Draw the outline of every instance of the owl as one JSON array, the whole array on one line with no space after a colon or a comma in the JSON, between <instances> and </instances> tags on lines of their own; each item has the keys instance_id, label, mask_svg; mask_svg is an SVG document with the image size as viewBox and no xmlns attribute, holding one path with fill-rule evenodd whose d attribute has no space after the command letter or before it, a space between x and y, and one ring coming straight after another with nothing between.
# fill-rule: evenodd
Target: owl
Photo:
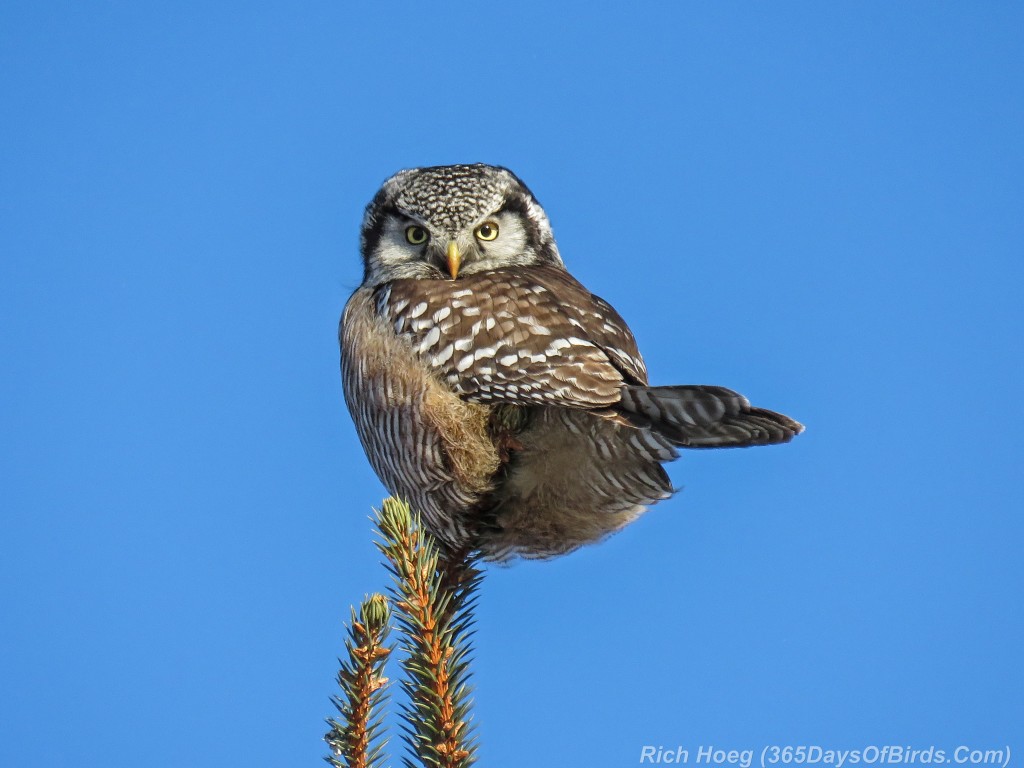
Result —
<instances>
[{"instance_id":1,"label":"owl","mask_svg":"<svg viewBox=\"0 0 1024 768\"><path fill-rule=\"evenodd\" d=\"M785 443L804 429L787 415L752 407L743 395L715 385L652 386L632 332L612 306L586 289L565 268L544 210L523 182L507 168L476 164L404 169L387 180L366 208L361 233L363 279L344 309L339 332L344 395L366 455L388 491L409 502L446 551L477 551L486 559L550 558L603 539L675 492L663 465L679 457L679 449L738 447Z\"/></svg>"}]
</instances>

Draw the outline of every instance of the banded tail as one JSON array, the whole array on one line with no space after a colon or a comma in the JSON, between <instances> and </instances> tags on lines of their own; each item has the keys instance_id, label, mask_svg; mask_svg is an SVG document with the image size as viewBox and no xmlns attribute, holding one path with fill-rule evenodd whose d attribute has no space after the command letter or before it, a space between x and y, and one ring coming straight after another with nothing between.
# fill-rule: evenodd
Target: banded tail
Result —
<instances>
[{"instance_id":1,"label":"banded tail","mask_svg":"<svg viewBox=\"0 0 1024 768\"><path fill-rule=\"evenodd\" d=\"M744 447L784 443L803 431L803 425L782 414L764 409L751 407L747 399L738 393L723 387L700 385L650 387L626 386L621 389L621 400L616 409L634 424L647 426L679 447L696 448Z\"/></svg>"}]
</instances>

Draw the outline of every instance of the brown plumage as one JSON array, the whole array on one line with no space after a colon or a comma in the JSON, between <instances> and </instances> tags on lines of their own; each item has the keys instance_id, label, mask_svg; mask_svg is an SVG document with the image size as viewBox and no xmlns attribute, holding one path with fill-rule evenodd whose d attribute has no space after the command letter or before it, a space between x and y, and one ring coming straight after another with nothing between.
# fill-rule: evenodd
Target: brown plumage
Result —
<instances>
[{"instance_id":1,"label":"brown plumage","mask_svg":"<svg viewBox=\"0 0 1024 768\"><path fill-rule=\"evenodd\" d=\"M364 282L348 302L341 324L342 369L346 399L368 458L389 491L408 500L439 539L449 547L477 546L488 558L551 557L601 539L635 519L648 506L671 495L674 490L661 464L677 457L677 447L733 447L786 442L803 429L797 422L772 411L751 408L744 397L719 386L652 387L632 333L612 307L579 284L564 268L546 218L533 196L511 172L488 166L453 166L405 171L388 180L368 208L363 230Z\"/></svg>"}]
</instances>

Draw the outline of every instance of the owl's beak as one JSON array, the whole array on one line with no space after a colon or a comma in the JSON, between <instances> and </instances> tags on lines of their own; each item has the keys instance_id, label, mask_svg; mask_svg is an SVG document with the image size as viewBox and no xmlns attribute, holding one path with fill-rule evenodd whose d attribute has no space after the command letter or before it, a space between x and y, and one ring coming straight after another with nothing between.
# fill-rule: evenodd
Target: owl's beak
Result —
<instances>
[{"instance_id":1,"label":"owl's beak","mask_svg":"<svg viewBox=\"0 0 1024 768\"><path fill-rule=\"evenodd\" d=\"M448 269L452 279L456 279L461 263L462 259L456 242L452 241L447 245L447 259Z\"/></svg>"}]
</instances>

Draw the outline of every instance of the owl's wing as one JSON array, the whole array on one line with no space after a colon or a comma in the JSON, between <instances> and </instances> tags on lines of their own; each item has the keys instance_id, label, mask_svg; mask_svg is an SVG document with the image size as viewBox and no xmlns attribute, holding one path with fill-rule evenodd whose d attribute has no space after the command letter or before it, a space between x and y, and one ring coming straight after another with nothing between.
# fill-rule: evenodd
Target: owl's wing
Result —
<instances>
[{"instance_id":1,"label":"owl's wing","mask_svg":"<svg viewBox=\"0 0 1024 768\"><path fill-rule=\"evenodd\" d=\"M540 266L497 270L465 276L456 281L400 279L379 287L375 294L377 312L393 325L396 334L409 340L417 354L460 396L472 402L498 402L531 403L600 409L620 402L622 385L647 383L647 373L633 336L618 313L561 269Z\"/></svg>"}]
</instances>

